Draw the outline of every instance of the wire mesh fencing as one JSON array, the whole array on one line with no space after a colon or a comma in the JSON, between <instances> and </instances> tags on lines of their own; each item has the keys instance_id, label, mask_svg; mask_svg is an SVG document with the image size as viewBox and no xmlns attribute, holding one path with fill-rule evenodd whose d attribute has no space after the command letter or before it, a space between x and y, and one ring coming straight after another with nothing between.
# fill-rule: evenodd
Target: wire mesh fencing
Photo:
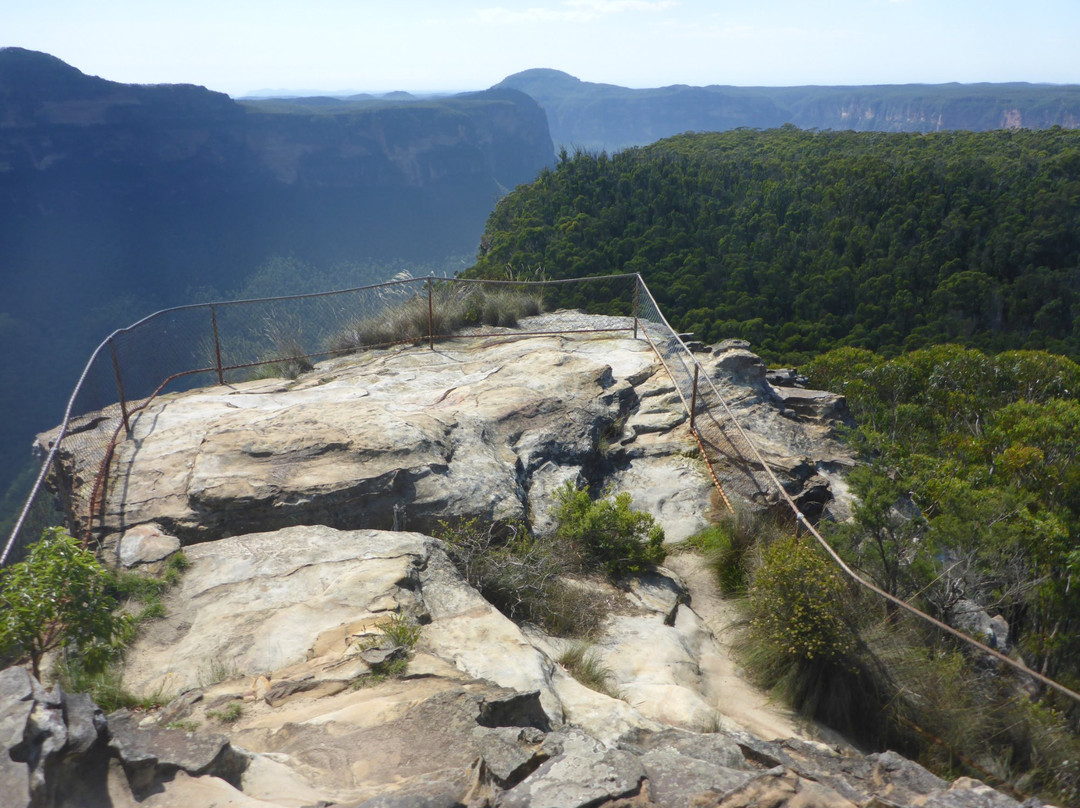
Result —
<instances>
[{"instance_id":1,"label":"wire mesh fencing","mask_svg":"<svg viewBox=\"0 0 1080 808\"><path fill-rule=\"evenodd\" d=\"M483 335L528 336L582 332L629 332L638 279L634 274L559 281L493 281L406 277L371 286L318 294L186 306L160 311L110 335L93 353L71 395L62 423L44 436L45 460L34 487L0 555L0 567L19 560L47 526L63 524L89 539L95 511L103 501L113 447L128 431L131 419L160 394L276 376L294 378L325 358L401 344L426 343ZM569 309L556 318L548 314L558 309Z\"/></svg>"}]
</instances>

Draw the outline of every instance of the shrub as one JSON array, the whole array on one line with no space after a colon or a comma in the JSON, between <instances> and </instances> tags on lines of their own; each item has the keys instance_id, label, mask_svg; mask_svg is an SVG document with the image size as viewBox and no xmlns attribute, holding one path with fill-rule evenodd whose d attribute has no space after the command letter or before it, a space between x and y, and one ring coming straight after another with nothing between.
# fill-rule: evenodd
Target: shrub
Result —
<instances>
[{"instance_id":1,"label":"shrub","mask_svg":"<svg viewBox=\"0 0 1080 808\"><path fill-rule=\"evenodd\" d=\"M83 665L90 671L102 670L107 663L132 636L134 621L131 616L114 612L117 602L111 591L112 576L79 541L62 528L49 528L31 548L26 559L0 571L0 648L20 659L29 659L35 677L41 677L41 661L44 654L53 649L77 649Z\"/></svg>"},{"instance_id":2,"label":"shrub","mask_svg":"<svg viewBox=\"0 0 1080 808\"><path fill-rule=\"evenodd\" d=\"M793 537L788 537L775 542L763 551L762 566L757 570L749 591L754 637L792 658L810 660L817 658L842 659L850 653L852 645L850 628L843 614L844 584L839 574L812 546Z\"/></svg>"},{"instance_id":3,"label":"shrub","mask_svg":"<svg viewBox=\"0 0 1080 808\"><path fill-rule=\"evenodd\" d=\"M880 708L886 701L878 691L880 682L866 669L858 652L857 631L850 609L851 597L839 572L811 545L786 536L763 549L761 564L753 573L747 594L751 618L744 661L763 686L776 690L801 713L869 742L881 740Z\"/></svg>"},{"instance_id":4,"label":"shrub","mask_svg":"<svg viewBox=\"0 0 1080 808\"><path fill-rule=\"evenodd\" d=\"M630 494L624 493L594 501L590 498L588 488L577 489L568 481L558 493L559 504L553 513L557 524L556 537L578 553L586 565L595 564L612 576L644 571L653 565L662 563L666 556L663 531L650 514L632 509Z\"/></svg>"}]
</instances>

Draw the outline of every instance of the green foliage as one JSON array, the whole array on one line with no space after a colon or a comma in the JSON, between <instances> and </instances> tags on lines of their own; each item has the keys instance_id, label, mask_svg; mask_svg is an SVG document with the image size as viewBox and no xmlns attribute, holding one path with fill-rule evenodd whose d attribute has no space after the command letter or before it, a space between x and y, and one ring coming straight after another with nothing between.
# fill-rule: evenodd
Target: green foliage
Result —
<instances>
[{"instance_id":1,"label":"green foliage","mask_svg":"<svg viewBox=\"0 0 1080 808\"><path fill-rule=\"evenodd\" d=\"M1080 132L1070 130L909 133L806 132L787 126L777 130L686 134L614 154L564 153L555 167L501 200L489 219L473 276L498 278L507 266L543 266L552 279L639 270L673 326L709 341L742 336L768 359L797 365L826 350L848 346L890 355L946 341L995 351L1034 348L1080 356L1080 203L1080 178L1074 170Z\"/></svg>"},{"instance_id":2,"label":"green foliage","mask_svg":"<svg viewBox=\"0 0 1080 808\"><path fill-rule=\"evenodd\" d=\"M396 646L412 649L419 640L422 629L414 620L403 614L396 613L386 622L382 623L380 627L385 637Z\"/></svg>"},{"instance_id":3,"label":"green foliage","mask_svg":"<svg viewBox=\"0 0 1080 808\"><path fill-rule=\"evenodd\" d=\"M360 675L353 683L354 689L373 686L406 673L413 649L419 640L423 629L412 617L402 613L396 613L378 625L382 635L373 638L364 644L364 648L380 648L388 650L399 649L381 662L371 664L369 672Z\"/></svg>"},{"instance_id":4,"label":"green foliage","mask_svg":"<svg viewBox=\"0 0 1080 808\"><path fill-rule=\"evenodd\" d=\"M844 613L845 587L839 571L812 546L793 537L789 537L774 542L763 551L762 563L756 572L748 592L752 618L752 633L758 642L766 644L792 661L844 660L852 651L851 626Z\"/></svg>"},{"instance_id":5,"label":"green foliage","mask_svg":"<svg viewBox=\"0 0 1080 808\"><path fill-rule=\"evenodd\" d=\"M662 563L666 555L663 530L648 513L631 509L631 496L626 493L593 501L587 488L577 489L568 481L558 493L558 504L554 511L557 537L579 553L587 564L596 564L612 576L644 571L652 565Z\"/></svg>"},{"instance_id":6,"label":"green foliage","mask_svg":"<svg viewBox=\"0 0 1080 808\"><path fill-rule=\"evenodd\" d=\"M236 722L242 717L244 710L243 705L239 702L229 702L222 710L208 710L206 715L210 718L225 724L231 724Z\"/></svg>"},{"instance_id":7,"label":"green foliage","mask_svg":"<svg viewBox=\"0 0 1080 808\"><path fill-rule=\"evenodd\" d=\"M939 345L890 358L848 348L826 354L804 369L812 383L843 392L860 426L848 435L867 463L847 478L859 500L852 524L828 528L829 539L851 565L886 589L948 620L952 609L967 598L1009 621L1010 640L1027 664L1074 688L1080 683L1080 597L1074 584L1080 561L1080 474L1076 462L1080 436L1080 366L1067 358L1036 351L1012 351L991 355L954 345ZM879 624L861 626L862 663L881 693L889 693L885 733L938 770L956 769L982 777L985 773L1069 805L1078 794L1076 705L1058 711L1048 695L1036 700L1004 670L988 677L986 667L949 642L901 624L887 611ZM877 611L864 605L864 617Z\"/></svg>"},{"instance_id":8,"label":"green foliage","mask_svg":"<svg viewBox=\"0 0 1080 808\"><path fill-rule=\"evenodd\" d=\"M167 700L163 689L144 697L135 696L123 688L119 666L125 647L133 637L138 625L147 620L158 619L165 616L163 597L169 588L178 584L180 574L191 564L182 553L176 553L167 560L164 574L160 578L129 572L104 571L106 596L121 609L114 616L125 625L116 644L105 650L102 655L85 654L78 645L65 645L55 671L57 680L66 692L86 692L107 712L122 708L146 709L162 705Z\"/></svg>"},{"instance_id":9,"label":"green foliage","mask_svg":"<svg viewBox=\"0 0 1080 808\"><path fill-rule=\"evenodd\" d=\"M166 729L180 730L186 732L194 732L198 730L200 725L199 722L192 720L180 720L170 722L165 725Z\"/></svg>"},{"instance_id":10,"label":"green foliage","mask_svg":"<svg viewBox=\"0 0 1080 808\"><path fill-rule=\"evenodd\" d=\"M49 528L31 548L26 559L0 571L0 647L20 658L29 659L35 676L40 678L42 655L53 649L76 649L88 670L101 670L132 635L133 621L130 616L114 612L117 602L110 590L111 576L79 541L61 528Z\"/></svg>"},{"instance_id":11,"label":"green foliage","mask_svg":"<svg viewBox=\"0 0 1080 808\"><path fill-rule=\"evenodd\" d=\"M164 684L156 691L146 696L136 696L123 687L121 672L114 660L102 667L88 668L87 663L77 651L66 651L56 666L56 680L66 693L88 693L96 704L107 713L121 708L146 710L162 706L172 698L164 692Z\"/></svg>"},{"instance_id":12,"label":"green foliage","mask_svg":"<svg viewBox=\"0 0 1080 808\"><path fill-rule=\"evenodd\" d=\"M958 597L968 597L1005 616L1025 659L1050 675L1080 682L1080 641L1076 640L1080 599L1071 577L1079 571L1074 554L1080 534L1080 473L1076 461L1080 445L1080 365L1066 358L1036 351L1011 351L992 356L954 345L940 345L889 359L844 349L825 355L804 368L812 383L844 393L860 427L849 436L870 464L848 476L859 501L854 524L829 531L833 541L848 560L888 591L906 597L916 594L944 618Z\"/></svg>"},{"instance_id":13,"label":"green foliage","mask_svg":"<svg viewBox=\"0 0 1080 808\"><path fill-rule=\"evenodd\" d=\"M760 563L752 573L747 599L751 620L743 651L743 661L763 686L774 690L801 713L868 744L888 746L892 736L886 708L891 694L887 683L881 680L878 668L867 660L859 638L858 617L865 608L846 585L838 568L812 543L786 535L761 548Z\"/></svg>"},{"instance_id":14,"label":"green foliage","mask_svg":"<svg viewBox=\"0 0 1080 808\"><path fill-rule=\"evenodd\" d=\"M726 515L713 524L687 539L688 544L703 553L716 574L723 595L734 597L746 594L750 575L759 562L759 547L769 545L778 535L777 525L763 517L757 516L746 510L740 510L734 514Z\"/></svg>"}]
</instances>

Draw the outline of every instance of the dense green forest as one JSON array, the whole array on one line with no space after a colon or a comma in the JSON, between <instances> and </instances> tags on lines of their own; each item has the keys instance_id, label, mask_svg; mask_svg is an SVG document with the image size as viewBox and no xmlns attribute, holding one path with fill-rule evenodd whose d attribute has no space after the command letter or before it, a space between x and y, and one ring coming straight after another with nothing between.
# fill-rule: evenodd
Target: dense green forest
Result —
<instances>
[{"instance_id":1,"label":"dense green forest","mask_svg":"<svg viewBox=\"0 0 1080 808\"><path fill-rule=\"evenodd\" d=\"M1007 351L992 355L954 345L939 345L888 359L864 349L841 348L817 358L805 368L811 384L843 392L859 425L848 436L867 461L847 477L858 500L852 522L821 526L830 543L858 570L882 588L990 644L1077 692L1080 688L1080 542L1080 366L1068 358L1039 351ZM851 632L863 648L874 648L874 663L861 666L890 681L871 713L892 719L882 732L943 771L956 766L958 758L976 777L1013 785L1020 794L1038 793L1058 804L1076 804L1080 797L1080 705L1007 674L938 640L921 652L922 639L882 648L874 619L888 618L878 605L864 603L848 609ZM1000 616L991 635L984 634L990 615Z\"/></svg>"},{"instance_id":2,"label":"dense green forest","mask_svg":"<svg viewBox=\"0 0 1080 808\"><path fill-rule=\"evenodd\" d=\"M803 131L788 126L778 130L684 135L615 154L562 153L556 166L503 199L490 217L473 274L492 277L523 268L540 269L550 278L640 271L674 326L710 341L731 337L747 338L768 359L799 363L833 347L854 346L891 355L937 343L952 342L989 351L1026 348L1080 356L1080 132L1065 130L897 134Z\"/></svg>"}]
</instances>

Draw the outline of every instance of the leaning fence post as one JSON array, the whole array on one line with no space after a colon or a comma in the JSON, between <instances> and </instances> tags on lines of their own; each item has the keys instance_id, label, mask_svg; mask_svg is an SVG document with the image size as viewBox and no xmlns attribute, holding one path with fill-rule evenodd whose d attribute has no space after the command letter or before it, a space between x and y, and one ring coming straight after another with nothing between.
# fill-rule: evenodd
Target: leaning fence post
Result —
<instances>
[{"instance_id":1,"label":"leaning fence post","mask_svg":"<svg viewBox=\"0 0 1080 808\"><path fill-rule=\"evenodd\" d=\"M216 370L220 385L224 385L222 363L219 336L215 307L212 305L209 306L211 317L214 342L216 359Z\"/></svg>"},{"instance_id":2,"label":"leaning fence post","mask_svg":"<svg viewBox=\"0 0 1080 808\"><path fill-rule=\"evenodd\" d=\"M120 368L114 342L110 337L109 344L113 367L119 395L119 401L125 430L130 431L129 417L126 405L126 398L124 390Z\"/></svg>"},{"instance_id":3,"label":"leaning fence post","mask_svg":"<svg viewBox=\"0 0 1080 808\"><path fill-rule=\"evenodd\" d=\"M700 367L695 361L694 368L694 372L692 393L690 409L690 431L694 430L695 423L696 401L698 389L698 376Z\"/></svg>"},{"instance_id":4,"label":"leaning fence post","mask_svg":"<svg viewBox=\"0 0 1080 808\"><path fill-rule=\"evenodd\" d=\"M633 335L634 339L637 339L638 333L638 317L640 298L640 289L642 281L639 275L635 280L635 284L633 302Z\"/></svg>"},{"instance_id":5,"label":"leaning fence post","mask_svg":"<svg viewBox=\"0 0 1080 808\"><path fill-rule=\"evenodd\" d=\"M433 282L430 276L427 281L429 312L429 346L431 350L434 350L434 328L433 305L433 296L432 292Z\"/></svg>"}]
</instances>

